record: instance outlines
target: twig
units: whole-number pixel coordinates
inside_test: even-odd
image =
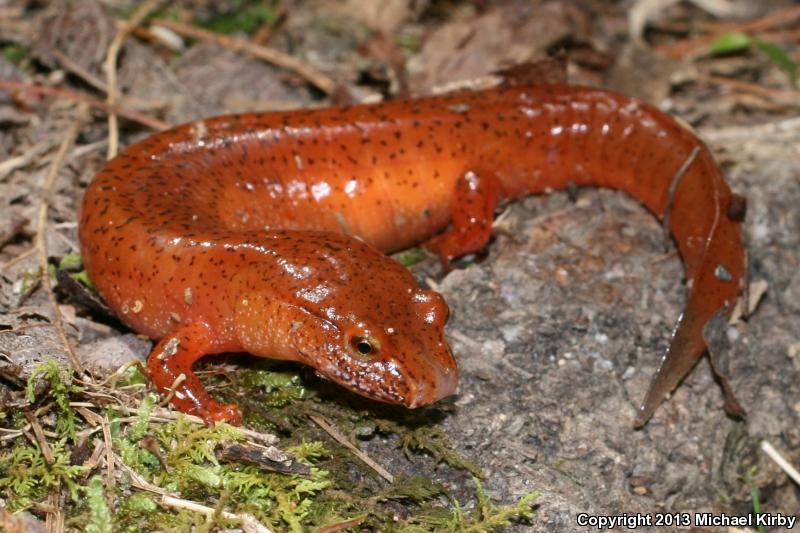
[[[97,386],[103,386],[108,385],[112,390],[112,391],[116,389],[116,382],[121,377],[133,366],[137,366],[142,375],[147,375],[147,372],[140,360],[136,359],[123,364],[119,367],[111,374],[102,381],[94,383]]]
[[[39,208],[37,230],[34,242],[39,255],[39,265],[41,272],[41,282],[44,286],[54,314],[54,324],[58,332],[71,363],[79,374],[83,374],[83,368],[76,355],[68,339],[65,331],[62,316],[50,280],[48,269],[48,256],[46,240],[47,218],[50,197],[53,193],[56,179],[68,152],[73,144],[88,115],[88,110],[85,104],[81,104],[78,118],[68,130],[50,167],[47,177]]]
[[[188,510],[207,515],[214,515],[218,510],[189,500],[182,499],[167,495],[163,495],[160,502],[162,506]],[[259,533],[269,533],[272,531],[264,525],[257,521],[257,519],[251,515],[245,513],[237,514],[222,510],[220,514],[224,519],[242,521],[244,530]]]
[[[775,88],[725,77],[712,75],[698,74],[697,79],[751,93],[761,96],[769,100],[779,100],[782,105],[796,105],[800,100],[800,90]]]
[[[171,494],[167,490],[150,483],[141,475],[125,463],[117,454],[113,454],[114,460],[118,467],[125,471],[130,476],[132,485],[138,489],[143,490],[164,496],[167,496]]]
[[[186,373],[180,373],[176,378],[168,389],[169,393],[158,403],[159,407],[163,407],[169,404],[174,397],[176,396],[177,392],[177,387],[187,379]]]
[[[787,134],[795,136],[800,135],[800,117],[795,116],[780,120],[758,124],[735,126],[716,128],[701,128],[700,133],[703,138],[716,143],[738,140],[742,140],[750,141],[754,139],[765,140]]]
[[[94,470],[100,463],[101,457],[104,451],[105,447],[103,441],[96,439],[94,441],[94,447],[91,455],[82,465],[89,471]]]
[[[31,427],[42,454],[46,462],[51,466],[55,461],[52,451],[43,433],[43,430],[36,417],[31,413],[26,411],[25,415]]]
[[[130,19],[119,28],[107,51],[105,60],[107,95],[107,102],[109,106],[113,106],[117,98],[117,69],[116,65],[119,52],[129,34],[147,18],[151,12],[157,8],[163,0],[147,0],[140,5]],[[119,136],[118,121],[115,113],[111,112],[108,116],[108,160],[116,155],[118,150]]]
[[[8,80],[0,80],[0,89],[8,91],[30,92],[39,95],[53,96],[85,104],[108,113],[114,113],[127,119],[155,130],[163,130],[169,128],[169,124],[139,112],[126,109],[116,105],[111,105],[101,100],[86,94],[62,88],[40,85]]]
[[[97,90],[107,94],[108,90],[106,83],[83,67],[61,51],[53,48],[51,52],[60,63],[68,70],[85,81]],[[170,104],[165,100],[155,100],[141,99],[134,97],[117,94],[116,98],[118,102],[122,102],[127,106],[133,107],[142,110],[151,110],[164,108]]]
[[[198,416],[172,411],[165,408],[155,407],[151,413],[151,420],[172,421],[176,420],[181,417],[185,420],[202,425],[204,425],[204,421]],[[270,446],[277,444],[279,439],[275,436],[271,434],[263,433],[240,427],[235,428],[246,436],[254,441]],[[126,406],[118,405],[110,405],[109,408],[115,409],[121,411],[126,414],[137,414],[137,410]]]
[[[34,145],[24,153],[6,160],[0,163],[0,179],[17,169],[24,167],[36,160],[36,169],[52,162],[52,155],[48,154],[40,157],[52,148],[54,144],[51,140],[45,140]],[[106,140],[102,140],[94,143],[78,146],[73,149],[69,157],[71,159],[79,158],[105,145]]]
[[[710,33],[693,39],[680,41],[656,47],[655,51],[677,59],[701,55],[716,38],[725,33],[736,31],[751,34],[759,33],[775,26],[787,24],[800,16],[800,6],[793,6],[785,9],[776,11],[758,19],[738,24],[709,25]]]
[[[106,457],[106,488],[111,490],[114,486],[114,460],[113,443],[110,430],[110,423],[107,415],[104,415],[102,421],[102,428]]]
[[[337,533],[357,526],[361,524],[366,518],[365,516],[361,516],[356,518],[332,524],[317,529],[312,533]]]
[[[766,441],[761,441],[761,448],[793,481],[800,486],[800,472],[796,469],[776,450],[772,444]]]
[[[787,30],[783,30],[768,32],[758,33],[758,37],[762,41],[773,43],[795,43],[800,41],[800,29],[791,29]]]
[[[65,529],[64,526],[64,515],[61,510],[61,504],[60,499],[61,487],[59,484],[50,494],[48,500],[48,506],[52,509],[47,511],[45,523],[45,527],[49,532],[58,533],[63,533]]]
[[[786,25],[792,22],[797,18],[800,18],[800,6],[791,6],[786,8],[777,10],[767,14],[758,19],[747,21],[740,23],[721,23],[709,22],[707,26],[712,32],[719,33],[723,33],[736,30],[750,32],[758,32],[769,29],[776,26]]]
[[[188,37],[214,42],[224,47],[237,51],[243,51],[257,58],[296,73],[327,94],[333,93],[338,85],[333,78],[297,58],[274,49],[251,42],[222,35],[179,22],[159,19],[151,24],[166,28]]]
[[[7,434],[0,437],[0,442],[4,442],[4,441],[16,439],[20,436],[24,435],[24,432],[31,428],[29,423],[27,426],[18,430],[9,430],[4,428],[0,428],[0,432]]]
[[[393,483],[394,479],[393,475],[391,474],[366,454],[351,443],[333,426],[329,423],[321,416],[309,414],[308,416],[327,433],[338,442],[347,448],[359,459],[390,483]]]
[[[67,55],[56,48],[49,50],[60,64],[61,63],[66,69],[79,77],[95,88],[103,92],[107,92],[107,87],[105,83]]]
[[[36,248],[31,248],[13,258],[7,261],[7,262],[0,266],[0,272],[3,272],[9,269],[16,264],[21,262],[25,260],[32,255],[36,253]]]
[[[15,170],[26,166],[52,148],[53,144],[50,140],[43,140],[32,146],[28,150],[22,154],[8,159],[4,161],[0,162],[0,180]]]
[[[85,419],[88,424],[94,428],[104,423],[103,417],[92,411],[86,407],[82,406],[75,407],[75,409]]]

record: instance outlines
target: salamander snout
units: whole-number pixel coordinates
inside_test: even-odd
[[[413,380],[409,381],[409,392],[403,403],[410,408],[415,408],[433,403],[455,393],[458,383],[459,375],[456,363],[446,342],[441,342],[437,354],[430,354],[429,364],[425,365],[425,369]]]
[[[423,323],[407,332],[400,332],[390,326],[387,332],[377,327],[366,327],[362,324],[345,330],[344,353],[340,353],[334,365],[329,365],[321,372],[326,376],[348,386],[353,391],[376,400],[404,405],[410,409],[430,404],[454,393],[458,383],[458,369],[454,358],[440,328]]]

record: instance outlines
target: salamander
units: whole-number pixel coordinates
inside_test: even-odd
[[[496,208],[522,196],[575,186],[593,186],[624,190],[662,220],[673,237],[685,265],[689,299],[635,421],[641,427],[705,352],[703,327],[715,314],[729,314],[746,281],[746,259],[741,227],[744,199],[731,191],[707,147],[673,118],[644,102],[605,90],[559,84],[530,84],[486,89],[352,107],[229,115],[197,121],[157,133],[125,150],[101,169],[86,190],[79,227],[81,249],[86,268],[100,295],[126,325],[158,341],[148,359],[149,376],[160,391],[171,393],[174,406],[208,421],[241,422],[239,407],[214,402],[192,371],[193,362],[210,353],[237,352],[304,363],[321,375],[363,396],[412,408],[434,402],[455,392],[459,371],[444,334],[449,308],[440,294],[419,287],[408,270],[384,254],[422,243],[440,256],[445,269],[453,259],[484,248],[489,240]]]

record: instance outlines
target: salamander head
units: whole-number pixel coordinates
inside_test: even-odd
[[[338,383],[359,394],[379,401],[400,404],[413,408],[429,404],[454,393],[458,382],[458,369],[444,336],[444,328],[449,312],[444,300],[438,293],[420,288],[408,270],[395,261],[361,243],[350,243],[347,254],[336,254],[335,260],[327,256],[328,266],[324,274],[308,277],[301,286],[295,286],[291,300],[298,303],[281,312],[287,334],[280,340],[279,357],[298,360],[315,368],[319,375]]]
[[[390,310],[384,320],[378,319],[374,314],[344,319],[340,323],[341,336],[336,347],[317,369],[320,374],[337,382],[364,396],[391,403],[399,403],[411,408],[427,405],[454,393],[458,379],[457,366],[442,332],[448,315],[447,305],[438,293],[409,286],[403,294],[383,295],[383,300],[374,300]],[[395,298],[391,302],[386,298]]]

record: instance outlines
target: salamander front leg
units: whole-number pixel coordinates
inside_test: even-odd
[[[171,404],[181,411],[198,416],[208,425],[222,421],[237,425],[241,423],[241,412],[236,404],[221,405],[210,397],[202,384],[192,370],[193,363],[213,350],[213,337],[209,326],[203,323],[196,323],[184,326],[160,340],[148,358],[148,370],[152,381],[162,394],[172,395]]]
[[[427,241],[424,246],[439,255],[445,272],[450,269],[450,261],[455,258],[481,250],[488,242],[491,236],[495,209],[497,205],[498,189],[498,184],[494,176],[483,177],[469,170],[457,181],[456,186],[451,228],[439,235]]]

